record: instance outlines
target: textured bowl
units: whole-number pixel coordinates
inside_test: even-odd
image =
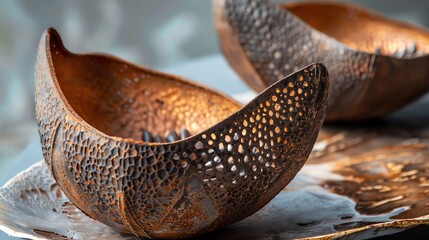
[[[429,112],[421,110],[429,108],[429,95],[424,102],[420,101],[383,121],[373,122],[358,126],[323,127],[311,155],[303,168],[286,188],[264,207],[253,215],[237,223],[201,237],[201,239],[220,239],[224,240],[249,239],[326,239],[366,239],[396,233],[423,224],[429,224],[429,211],[427,204],[429,197]],[[0,229],[14,236],[32,239],[109,239],[118,240],[139,238],[132,235],[120,234],[109,227],[91,219],[77,209],[63,193],[51,176],[45,164],[41,161],[12,179],[0,189]],[[428,234],[426,226],[419,233],[418,239],[426,239]],[[415,231],[409,235],[402,235],[402,239],[409,239],[416,235]],[[393,239],[401,239],[399,235]]]
[[[277,6],[263,0],[214,0],[215,23],[223,52],[232,67],[253,89],[259,92],[286,75],[314,61],[324,63],[329,70],[331,82],[329,93],[327,121],[357,121],[385,115],[400,108],[421,96],[429,90],[429,31],[400,22],[392,20],[358,7],[342,3],[308,2],[285,4]]]
[[[328,87],[328,72],[322,64],[313,64],[275,83],[243,108],[239,104],[220,94],[176,77],[148,70],[112,57],[100,55],[79,55],[70,53],[64,48],[57,32],[51,28],[43,34],[37,59],[35,87],[36,97],[36,117],[40,132],[43,154],[49,169],[59,186],[72,203],[89,216],[123,232],[150,238],[184,238],[207,232],[240,220],[256,212],[275,196],[297,173],[308,157],[316,139],[325,115]],[[141,140],[141,128],[156,136],[186,128],[191,136],[170,142],[145,142]]]

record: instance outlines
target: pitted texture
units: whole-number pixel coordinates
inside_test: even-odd
[[[42,81],[42,79],[49,79],[51,74],[51,73],[44,68],[48,65],[48,60],[45,54],[37,54],[35,73],[36,71],[35,91],[35,98],[40,100],[35,101],[35,109],[37,122],[43,154],[49,169],[51,169],[52,149],[55,133],[59,123],[59,119],[63,118],[63,113],[58,101],[59,99],[55,94],[52,84],[46,81]],[[39,45],[39,49],[45,48],[45,42],[41,41]]]
[[[429,223],[429,210],[427,204],[429,196],[429,112],[420,110],[429,107],[429,95],[426,99],[383,121],[377,121],[360,125],[325,126],[321,131],[309,159],[290,184],[263,208],[251,216],[237,223],[201,237],[201,239],[248,239],[252,240],[267,239],[361,239],[392,234],[415,226]],[[139,239],[132,235],[120,234],[108,226],[96,222],[77,209],[61,191],[44,164],[40,162],[12,179],[0,189],[0,229],[16,237],[37,238],[41,237],[60,239],[67,237],[71,239]]]
[[[167,75],[151,72],[111,58],[94,55],[79,56],[68,53],[61,44],[58,34],[51,28],[44,36],[39,53],[40,57],[36,79],[39,106],[36,110],[52,108],[54,103],[56,111],[63,113],[59,118],[51,119],[47,116],[43,118],[41,112],[37,114],[42,139],[52,132],[51,154],[45,153],[51,165],[52,174],[64,192],[76,206],[91,217],[127,233],[154,238],[183,238],[207,232],[241,219],[257,211],[276,195],[295,175],[309,155],[323,121],[326,108],[328,85],[328,72],[322,64],[314,64],[278,82],[239,111],[239,105],[217,93]],[[188,128],[193,136],[178,141],[158,143],[140,141],[141,127],[156,135]],[[121,89],[125,94],[113,105],[114,91],[104,89],[121,79],[121,74],[130,75],[145,73],[140,85]],[[146,95],[146,101],[142,98],[137,105],[131,104],[125,111],[114,107],[133,96],[132,91],[143,92],[148,89],[153,95]],[[52,120],[58,122],[57,127],[46,131],[42,126],[50,126]],[[52,90],[49,96],[44,94],[43,85]],[[146,118],[138,118],[141,112],[146,112]],[[102,76],[101,80],[84,76]],[[96,88],[98,82],[103,88]]]
[[[73,107],[77,115],[90,125],[107,135],[135,139],[140,139],[140,129],[146,129],[153,134],[163,135],[168,131],[179,131],[182,127],[194,134],[213,125],[226,117],[233,112],[239,109],[239,105],[233,101],[224,101],[225,97],[199,86],[187,84],[175,77],[162,74],[148,70],[141,71],[134,65],[120,61],[102,57],[96,58],[89,56],[78,56],[70,54],[60,54],[65,51],[61,46],[52,46],[52,57],[56,64],[56,77],[61,80],[60,87],[69,104]],[[189,104],[193,102],[198,104]]]
[[[425,51],[424,44],[420,44],[414,50],[412,43],[415,39],[414,35],[420,39],[426,38],[423,43],[429,41],[429,33],[413,31],[408,35],[402,33],[401,38],[395,39],[384,45],[388,50],[374,45],[378,43],[385,43],[390,36],[386,31],[379,31],[384,33],[383,37],[372,36],[371,41],[374,54],[350,48],[369,38],[368,30],[355,27],[344,28],[347,22],[347,11],[355,11],[362,14],[359,20],[377,22],[379,26],[389,26],[394,29],[394,23],[377,16],[370,16],[359,9],[342,7],[333,11],[332,15],[336,16],[343,12],[344,19],[330,22],[328,17],[318,8],[317,4],[303,3],[294,5],[276,6],[264,0],[214,0],[215,8],[215,20],[222,49],[229,62],[241,77],[253,88],[257,91],[261,91],[283,77],[312,62],[323,62],[329,70],[332,81],[330,87],[327,120],[332,121],[368,119],[388,113],[419,97],[429,89],[429,73],[424,66],[429,62],[429,58]],[[388,56],[378,55],[382,51],[390,51],[390,55],[410,58],[402,59]],[[337,22],[341,22],[341,31],[335,31]],[[410,77],[407,73],[411,69],[417,73]],[[401,46],[397,42],[407,37]],[[351,43],[359,35],[354,45]],[[404,77],[410,82],[404,83]],[[310,11],[305,11],[308,4]],[[300,15],[293,15],[295,10]],[[326,34],[336,34],[334,37]],[[409,91],[402,91],[405,87]]]
[[[137,226],[144,226],[148,229],[160,222],[179,196],[181,187],[179,179],[186,169],[181,167],[180,161],[173,155],[178,153],[177,145],[150,146],[128,142],[116,141],[106,138],[95,138],[90,130],[81,128],[79,123],[69,119],[64,125],[64,134],[58,143],[63,145],[65,161],[66,166],[73,179],[79,186],[78,190],[85,194],[94,205],[100,207],[102,215],[108,215],[109,219],[119,224],[124,224],[137,233],[141,231]],[[133,226],[126,218],[133,218],[135,214],[137,225]],[[120,202],[124,200],[129,202]]]

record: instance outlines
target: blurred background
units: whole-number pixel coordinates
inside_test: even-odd
[[[0,5],[0,175],[30,141],[37,139],[37,133],[34,115],[33,83],[35,55],[41,34],[46,28],[53,26],[60,32],[67,47],[74,52],[101,52],[115,55],[133,62],[157,69],[164,69],[200,59],[213,54],[220,54],[216,36],[212,23],[211,4],[210,0],[130,0],[126,1],[112,0],[96,0],[92,1],[78,0],[37,1],[23,0],[1,0]],[[350,1],[383,13],[391,17],[429,27],[429,2],[425,0],[394,1],[390,0],[355,0]]]

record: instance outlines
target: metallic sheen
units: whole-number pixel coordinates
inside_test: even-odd
[[[252,239],[366,239],[396,233],[421,224],[429,224],[429,209],[427,205],[429,198],[429,133],[429,112],[421,109],[429,109],[429,95],[424,101],[420,101],[404,109],[383,121],[373,121],[360,125],[327,126],[323,127],[315,146],[306,164],[286,188],[264,207],[251,216],[241,221],[200,237],[202,239],[220,239],[225,240]],[[12,179],[0,189],[0,229],[16,236],[34,239],[43,237],[61,239],[138,239],[134,236],[121,234],[109,227],[91,219],[77,209],[63,193],[49,172],[44,162],[40,162]]]
[[[65,49],[57,32],[51,28],[42,35],[37,60],[35,85],[36,105],[36,117],[41,138],[43,155],[50,171],[59,186],[72,203],[89,216],[123,232],[150,238],[185,238],[208,232],[238,221],[252,214],[268,203],[295,176],[309,156],[325,116],[328,87],[328,73],[323,64],[313,64],[275,83],[244,107],[216,92],[177,77],[142,68],[113,57],[91,54],[80,55],[70,53]],[[189,131],[190,137],[171,142],[145,142],[141,140],[142,132],[147,131],[152,135],[166,136],[170,132],[179,132],[183,129]]]
[[[327,121],[352,121],[363,120],[385,115],[398,109],[418,98],[429,90],[429,32],[421,28],[386,18],[362,8],[339,2],[304,2],[275,5],[263,0],[213,0],[215,22],[221,47],[226,58],[235,71],[258,93],[283,77],[312,62],[322,62],[327,66],[332,82],[329,93]]]

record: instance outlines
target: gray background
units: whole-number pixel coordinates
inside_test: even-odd
[[[112,54],[139,64],[180,74],[184,63],[194,61],[191,65],[185,63],[186,75],[192,77],[189,68],[195,66],[195,71],[207,71],[208,79],[224,78],[227,76],[219,75],[206,68],[199,68],[198,62],[213,64],[208,56],[219,53],[216,35],[212,26],[211,3],[207,0],[130,0],[126,1],[112,0],[95,0],[91,1],[81,0],[32,1],[28,0],[1,0],[0,5],[0,177],[6,177],[5,170],[10,168],[19,154],[30,141],[37,141],[37,132],[34,117],[33,81],[35,56],[40,36],[45,29],[52,26],[58,29],[68,49],[78,52],[100,52]],[[390,0],[355,0],[350,1],[383,13],[391,17],[429,27],[429,1],[423,0],[396,1]],[[244,89],[242,85],[230,88],[232,92]],[[6,236],[0,232],[0,240]],[[210,84],[215,87],[222,88],[214,84]]]

